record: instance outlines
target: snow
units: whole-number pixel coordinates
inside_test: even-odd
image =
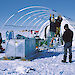
[[[73,63],[62,63],[61,61],[63,57],[63,53],[57,53],[55,57],[55,54],[51,55],[53,56],[50,55],[51,53],[52,52],[46,53],[48,51],[44,52],[44,56],[43,57],[43,53],[41,53],[41,56],[37,57],[39,58],[32,61],[20,61],[19,59],[13,60],[1,60],[0,63],[0,75],[3,75],[1,74],[6,75],[20,75],[18,74],[25,75],[75,75],[75,48],[73,48]],[[33,70],[30,70],[31,67]]]
[[[75,75],[75,31],[72,27],[71,25],[70,27],[73,31],[74,32],[73,45],[72,51],[73,55],[73,62],[71,63],[68,62],[68,57],[67,60],[68,63],[62,63],[61,61],[63,58],[63,46],[56,47],[58,48],[55,50],[50,50],[52,49],[45,50],[39,53],[38,54],[34,60],[30,61],[26,60],[27,61],[23,61],[19,59],[11,60],[0,60],[0,75]],[[4,57],[5,55],[5,53],[0,53],[0,58]],[[5,47],[5,45],[2,46]],[[69,54],[68,52],[68,54],[67,57]]]
[[[6,75],[20,75],[18,74],[25,75],[75,75],[75,48],[73,48],[73,63],[62,63],[61,61],[63,57],[63,52],[61,53],[57,52],[53,53],[55,52],[47,52],[47,49],[46,51],[41,53],[42,54],[38,54],[41,55],[37,57],[39,58],[32,60],[34,61],[22,61],[18,59],[14,60],[0,60],[0,75],[3,75],[1,74]],[[4,54],[0,54],[0,58],[2,56],[4,56]],[[30,70],[30,68],[34,69],[35,70]]]

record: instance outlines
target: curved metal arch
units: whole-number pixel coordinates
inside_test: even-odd
[[[37,17],[36,17],[27,25],[30,25],[33,21],[37,19]],[[39,17],[39,16],[38,15],[38,17]]]
[[[41,25],[44,21],[44,20],[40,22],[39,25]],[[37,25],[36,30],[38,27]]]
[[[40,19],[33,24],[35,25],[41,20],[43,19]],[[36,21],[37,17],[33,19],[31,23],[29,23],[28,27],[35,19]],[[42,23],[46,20],[41,21],[38,25],[42,25],[40,24]],[[48,17],[48,15],[47,15],[42,18],[44,18]],[[39,26],[36,26],[36,30],[38,27]],[[42,16],[37,16],[40,17]],[[33,27],[32,26],[32,28],[33,28]]]
[[[40,15],[39,17],[44,16],[49,16],[46,14],[42,14],[44,15]]]
[[[41,20],[43,20],[41,18],[35,22],[34,25],[35,25]],[[48,17],[47,14],[46,16]],[[44,17],[43,16],[43,18],[44,18]],[[37,18],[36,17],[36,19],[37,19]]]
[[[38,21],[33,24],[36,25],[41,19],[38,20]]]
[[[6,25],[6,23],[16,14],[11,15],[5,22],[4,25]]]
[[[34,18],[28,25],[30,25],[33,21],[37,19],[38,18]]]
[[[37,17],[33,19],[30,23],[28,24],[29,26],[33,21],[37,19]],[[43,17],[44,18],[48,16],[46,14],[45,17]],[[34,25],[37,23],[37,20]],[[41,18],[40,20],[42,20]],[[40,16],[37,16],[40,17]],[[38,22],[39,22],[39,21]]]
[[[36,27],[36,30],[41,24],[41,22],[42,24],[45,20],[41,21]],[[35,25],[41,20],[43,19],[40,19],[33,24]],[[45,16],[42,18],[44,18],[49,16]]]
[[[48,18],[48,16],[45,16],[43,18],[49,20],[47,19]],[[40,24],[37,25],[38,28],[40,26]],[[44,23],[46,20],[43,20]],[[46,17],[47,17],[47,18]],[[42,20],[42,19],[41,19]]]
[[[38,28],[38,26],[35,26],[30,29],[34,29],[32,28],[37,27],[33,30],[37,30]],[[39,24],[39,25],[45,21],[43,19]]]
[[[35,25],[41,20],[43,20],[41,18],[35,22],[34,25]],[[41,17],[40,15],[39,17]],[[44,16],[45,16],[45,15],[44,14]],[[47,16],[47,15],[46,14],[46,16]],[[37,18],[36,17],[36,19],[37,19]]]
[[[12,15],[5,21],[4,25],[6,25],[9,20],[16,14],[28,9],[33,8],[43,8],[49,11],[56,12],[46,7],[42,6],[29,6],[31,7],[27,7],[20,10],[16,13]]]
[[[22,9],[18,11],[18,13],[31,8],[44,8],[48,10],[51,10],[49,8],[42,6],[29,6],[31,7],[27,7]]]
[[[35,14],[30,17],[29,17],[21,24],[23,25],[26,21],[35,16],[39,15],[43,16],[40,14],[46,15],[48,15],[44,13],[46,12],[41,12],[36,14]]]
[[[32,11],[25,14],[18,19],[14,24],[14,25],[24,17],[27,15],[37,12],[39,12],[43,11],[41,12],[46,11],[47,12],[49,10],[34,10],[36,11]]]
[[[27,10],[25,9],[36,8],[44,8],[48,10],[49,11],[50,10],[51,11],[49,8],[41,6],[29,6],[31,7],[27,7],[20,10],[18,12],[12,15],[5,21],[4,25],[6,25],[7,22],[14,16],[15,16],[15,14],[20,13],[22,11]]]

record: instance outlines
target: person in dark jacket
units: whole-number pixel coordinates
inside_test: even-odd
[[[53,15],[53,19],[51,21],[51,15],[50,18],[50,32],[52,37],[54,37],[54,36],[56,32],[56,27],[55,23],[54,14]]]
[[[64,56],[62,62],[66,62],[67,54],[67,49],[69,49],[69,61],[71,64],[72,60],[72,45],[73,35],[73,31],[69,29],[68,24],[64,24],[66,25],[64,27],[65,31],[62,37],[65,43],[64,48]]]
[[[0,32],[0,50],[2,47],[1,42],[2,44],[2,37]]]
[[[50,15],[50,42],[54,36],[55,38],[56,28],[55,22],[54,15],[53,13],[53,18],[52,20]],[[53,42],[49,45],[52,46],[53,46]]]
[[[56,28],[56,37],[58,34],[60,38],[60,29],[62,20],[63,20],[61,16],[59,15],[57,19],[55,20]]]
[[[56,33],[56,26],[53,18],[50,24],[50,31]]]
[[[0,32],[0,52],[5,50],[4,48],[3,50],[1,43],[2,45],[2,36]]]

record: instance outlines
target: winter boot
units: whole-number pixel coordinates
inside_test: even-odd
[[[64,54],[64,60],[63,58],[62,62],[66,63],[66,58],[67,58]]]
[[[72,60],[69,60],[70,63],[72,63]]]
[[[69,62],[72,63],[72,55],[69,55]]]
[[[63,63],[66,63],[66,60],[62,60]]]

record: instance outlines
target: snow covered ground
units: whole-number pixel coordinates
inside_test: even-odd
[[[31,61],[21,61],[20,59],[12,60],[0,60],[0,75],[75,75],[75,45],[73,45],[72,52],[73,50],[72,54],[73,52],[73,62],[71,63],[67,62],[69,63],[62,63],[61,61],[63,58],[63,47],[62,46],[57,48],[55,52],[55,49],[54,51],[50,50],[44,50],[44,51],[39,53],[35,59]],[[6,55],[5,54],[5,53],[0,53],[0,58]],[[67,60],[68,62],[68,59]]]
[[[21,61],[20,59],[12,60],[0,60],[0,75],[75,75],[75,39],[73,41],[73,49],[72,47],[73,59],[72,58],[73,62],[71,63],[68,62],[68,57],[67,60],[68,63],[62,63],[61,61],[63,58],[63,46],[59,46],[56,50],[57,51],[53,50],[45,50],[39,53],[38,54],[34,60],[30,61]],[[0,58],[6,55],[5,54],[5,53],[0,53]],[[75,33],[75,32],[73,29],[74,33]],[[75,36],[73,37],[75,38]]]
[[[62,63],[61,60],[63,59],[63,55],[62,48],[58,48],[61,49],[59,53],[59,50],[54,52],[55,51],[46,50],[38,54],[37,58],[31,61],[21,61],[20,59],[12,60],[0,60],[0,75],[75,75],[75,48],[74,46],[72,50],[73,50],[72,54],[73,52],[73,62],[71,63],[67,62],[69,63]],[[2,54],[1,52],[0,57],[3,57],[5,54],[4,53]],[[67,60],[68,62],[68,59]]]

